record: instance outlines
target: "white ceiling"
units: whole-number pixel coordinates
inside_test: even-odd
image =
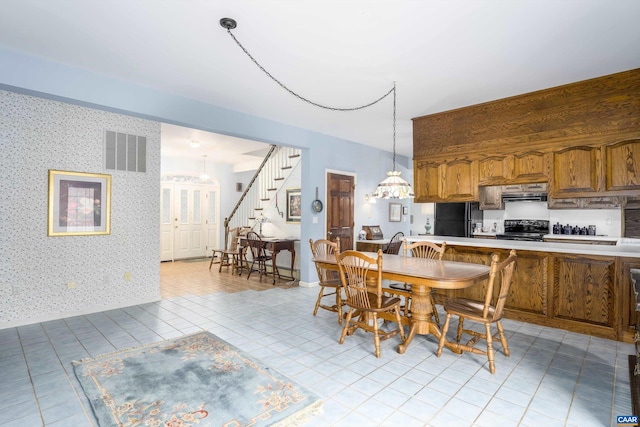
[[[255,66],[219,24],[220,17],[232,17],[239,23],[233,34],[270,73],[293,90],[314,101],[336,107],[349,107],[368,103],[386,93],[397,81],[397,152],[412,157],[412,118],[420,116],[640,67],[640,0],[453,0],[445,1],[411,0],[367,1],[331,0],[123,0],[95,1],[63,0],[2,0],[0,18],[0,46],[20,51],[219,106],[388,150],[392,148],[392,101],[390,97],[372,107],[356,112],[327,111],[307,104],[284,91]],[[186,147],[179,130],[174,144]],[[232,145],[252,152],[253,146],[244,147],[233,138]]]

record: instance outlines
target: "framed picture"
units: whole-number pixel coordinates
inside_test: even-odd
[[[408,206],[403,206],[402,209],[402,214],[404,215],[408,215],[409,211]]]
[[[101,235],[110,234],[110,209],[111,175],[76,172],[49,170],[48,221],[48,236]]]
[[[301,189],[287,189],[286,192],[287,201],[286,208],[286,222],[299,223],[301,220]]]
[[[400,203],[390,203],[389,206],[389,221],[392,222],[400,222],[401,220],[402,204]]]

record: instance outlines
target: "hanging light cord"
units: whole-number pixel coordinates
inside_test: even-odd
[[[391,93],[393,92],[394,96],[394,148],[395,146],[395,81],[393,88],[379,98],[367,104],[354,107],[342,108],[327,106],[312,101],[302,96],[290,89],[272,75],[261,65],[258,62],[237,39],[232,33],[230,28],[228,28],[223,25],[227,30],[228,33],[236,43],[260,70],[261,70],[272,80],[285,90],[294,96],[307,103],[315,106],[321,108],[334,111],[354,111],[363,109],[371,106],[379,102],[385,98]],[[394,149],[394,170],[395,168],[395,147]]]

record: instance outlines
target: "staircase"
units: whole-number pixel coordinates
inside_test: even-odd
[[[291,173],[296,168],[300,167],[300,149],[271,145],[270,150],[243,193],[229,216],[225,220],[225,236],[229,228],[240,227],[249,227],[253,229],[258,225],[256,219],[264,209],[275,204],[277,195],[283,187]],[[284,206],[278,209],[286,209]]]

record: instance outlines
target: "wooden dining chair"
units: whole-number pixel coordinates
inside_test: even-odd
[[[241,227],[237,227],[233,228],[229,228],[226,237],[225,248],[221,249],[213,249],[213,255],[209,267],[210,271],[216,254],[220,254],[219,272],[221,272],[223,267],[231,267],[232,274],[241,272],[242,255],[241,250],[238,245],[238,238]]]
[[[378,250],[377,257],[372,258],[361,252],[350,250],[339,253],[335,253],[340,273],[341,282],[345,291],[348,311],[343,327],[339,343],[343,344],[347,334],[351,335],[359,328],[373,333],[376,357],[380,358],[380,339],[387,339],[399,332],[404,343],[405,339],[404,330],[402,326],[399,305],[401,300],[396,297],[390,297],[384,294],[382,288],[382,250]],[[394,314],[399,330],[390,332],[380,331],[378,323],[378,314],[389,313]],[[375,277],[375,280],[367,280],[370,274]],[[353,316],[357,312],[358,316]],[[374,272],[370,273],[373,268]]]
[[[343,315],[342,314],[342,307],[344,304],[342,297],[342,284],[338,271],[322,268],[316,263],[316,268],[319,281],[320,290],[316,302],[313,314],[315,317],[319,308],[338,313],[338,323],[342,324]],[[335,243],[325,239],[321,239],[314,241],[309,239],[312,255],[314,257],[330,254],[332,255],[340,252],[339,247],[339,238],[337,238]],[[321,300],[325,297],[335,295],[335,305],[324,305]]]
[[[493,338],[499,338],[502,345],[505,356],[509,356],[510,352],[501,322],[506,301],[512,281],[516,263],[516,250],[511,250],[509,256],[501,262],[497,254],[492,255],[490,274],[486,285],[484,302],[461,298],[454,298],[445,302],[444,308],[447,313],[436,355],[440,356],[446,340],[446,335],[452,315],[457,315],[459,319],[456,337],[457,349],[487,356],[491,374],[495,373]],[[463,328],[465,319],[484,324],[485,332],[480,332]],[[486,340],[487,347],[486,351],[473,347],[481,339]],[[501,276],[498,295],[495,299],[493,293],[498,274]],[[473,337],[465,344],[459,344],[463,333],[469,334]],[[497,332],[496,336],[492,335],[491,326],[496,323]]]
[[[404,233],[400,232],[396,232],[392,237],[387,247],[384,251],[384,253],[391,254],[395,254],[395,255],[399,254],[401,246],[402,246],[403,242]]]
[[[406,258],[410,252],[412,257],[416,257],[430,259],[437,259],[442,260],[447,246],[446,242],[442,242],[440,245],[427,241],[421,241],[408,244],[405,238],[404,245],[403,254]],[[407,283],[391,283],[388,287],[392,289],[402,291],[408,294],[399,294],[405,297],[405,303],[402,308],[405,316],[408,316],[410,311],[411,299],[411,284]],[[440,323],[438,312],[435,305],[433,294],[430,295],[433,311],[433,316],[436,323]]]
[[[247,280],[251,275],[251,273],[255,271],[259,273],[261,282],[263,276],[268,275],[267,262],[272,262],[272,255],[267,253],[264,243],[261,238],[256,232],[250,231],[246,236],[247,245],[250,251],[252,259],[251,265],[248,270]],[[280,279],[280,274],[276,265],[272,274],[277,275]]]

